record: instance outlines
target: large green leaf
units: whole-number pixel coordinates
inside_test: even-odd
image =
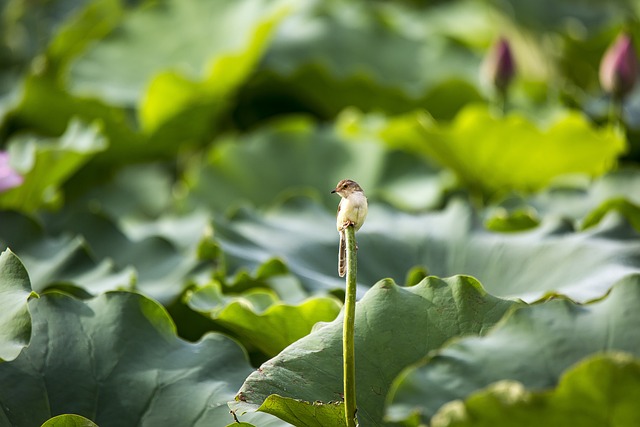
[[[78,415],[68,414],[64,414],[52,418],[43,423],[41,427],[99,427],[90,420],[84,417]]]
[[[616,199],[610,199],[599,206],[586,217],[581,225],[585,228],[589,228],[600,222],[606,215],[613,211],[617,212],[624,216],[636,230],[640,231],[640,206],[631,202],[625,198],[620,198]]]
[[[626,217],[633,224],[635,215],[630,211],[619,208],[626,204],[630,207],[640,205],[640,171],[634,168],[625,168],[607,174],[592,182],[553,187],[520,202],[532,206],[541,216],[554,215],[560,215],[572,220],[582,227],[593,226],[601,220],[605,214],[612,210],[617,210]],[[506,201],[507,206],[517,204],[514,200]],[[621,204],[622,199],[627,202]]]
[[[510,190],[527,191],[540,190],[559,177],[574,174],[584,174],[590,176],[602,175],[613,167],[617,158],[625,149],[625,139],[621,133],[610,127],[597,129],[579,112],[567,111],[547,125],[541,126],[519,113],[513,112],[501,117],[491,113],[486,106],[472,105],[464,108],[449,125],[438,124],[422,112],[415,113],[391,119],[380,131],[381,137],[393,147],[400,147],[438,162],[454,171],[469,188],[491,194]]]
[[[330,192],[339,180],[349,177],[358,181],[371,199],[381,198],[404,208],[417,209],[438,206],[442,201],[445,183],[433,170],[417,160],[403,153],[390,151],[375,142],[365,140],[349,143],[330,126],[318,124],[302,117],[291,117],[273,123],[247,135],[226,138],[218,142],[209,152],[206,159],[191,166],[187,173],[190,202],[198,206],[203,205],[218,210],[227,210],[232,206],[245,202],[260,206],[271,204],[282,196],[298,193],[306,193],[318,198],[327,206],[337,206],[337,199]]]
[[[344,418],[345,416],[344,403],[340,401],[335,401],[327,403],[316,401],[312,403],[290,398],[280,396],[276,394],[273,394],[268,396],[258,409],[258,411],[275,415],[283,419],[296,426],[315,427],[342,427],[346,425]]]
[[[109,181],[94,185],[81,195],[73,200],[68,202],[64,208],[63,212],[89,209],[102,212],[113,218],[117,218],[124,223],[133,222],[137,224],[151,220],[159,226],[164,221],[159,218],[171,214],[173,204],[172,195],[173,175],[164,164],[152,163],[124,167],[116,172]],[[190,216],[184,216],[185,220],[192,221],[196,224],[200,224]],[[191,232],[186,234],[191,237]],[[59,212],[52,215],[57,216]]]
[[[33,336],[29,347],[14,361],[0,364],[0,419],[7,425],[36,426],[57,414],[74,413],[90,419],[101,426],[173,426],[177,425],[208,426],[225,426],[233,421],[226,404],[251,370],[243,350],[233,341],[221,335],[209,334],[197,343],[187,343],[176,337],[174,325],[162,307],[149,299],[133,293],[118,292],[104,294],[85,303],[59,293],[48,293],[30,303],[33,319]]]
[[[458,399],[464,399],[476,391],[500,380],[513,380],[521,382],[523,386],[534,391],[556,386],[563,372],[572,365],[587,356],[604,351],[625,351],[640,357],[640,349],[637,344],[640,339],[640,312],[636,309],[640,303],[640,275],[634,275],[616,284],[605,299],[586,305],[580,305],[565,299],[560,299],[518,309],[483,338],[465,338],[443,349],[421,366],[414,368],[402,376],[393,398],[395,415],[407,416],[411,411],[418,411],[426,422],[443,404]]]
[[[138,106],[142,129],[148,132],[170,133],[185,139],[192,136],[199,136],[210,127],[210,122],[223,111],[228,97],[245,80],[262,54],[271,33],[285,13],[284,2],[274,4],[258,1],[227,1],[209,2],[200,0],[182,1],[167,0],[157,4],[139,8],[126,16],[121,27],[95,45],[73,63],[69,79],[71,90],[76,94],[96,96],[113,105]],[[187,129],[176,120],[189,117],[190,125]],[[189,32],[181,32],[179,38],[173,29],[190,28]]]
[[[10,211],[0,211],[0,248],[10,247],[19,256],[29,272],[31,287],[36,291],[40,292],[53,285],[70,285],[81,288],[85,294],[96,294],[110,290],[123,289],[130,289],[134,281],[135,272],[130,268],[118,269],[110,259],[96,260],[95,256],[84,238],[74,235],[49,236],[39,223],[29,217]]]
[[[58,189],[68,178],[97,153],[106,149],[108,145],[96,125],[88,126],[74,120],[69,125],[66,131],[60,138],[54,139],[37,138],[32,136],[16,136],[9,143],[8,150],[11,162],[17,172],[24,176],[24,181],[22,185],[0,194],[0,207],[7,209],[18,209],[24,211],[31,212],[47,204],[60,203]]]
[[[256,0],[209,2],[201,0],[179,1],[169,0],[141,5],[130,10],[109,0],[96,0],[62,30],[54,42],[49,53],[52,70],[27,76],[19,105],[11,112],[9,123],[12,128],[33,127],[52,134],[59,134],[72,116],[88,121],[100,120],[111,143],[108,149],[96,158],[73,183],[80,187],[104,178],[107,168],[116,164],[128,164],[150,159],[171,158],[187,143],[206,143],[215,132],[221,116],[227,111],[233,94],[250,73],[261,56],[274,29],[288,11],[288,1],[270,2]],[[170,31],[190,27],[191,31]]]
[[[358,234],[359,296],[371,284],[388,276],[399,282],[404,281],[408,271],[416,266],[426,268],[429,273],[440,276],[467,274],[478,278],[493,295],[518,298],[534,301],[549,293],[558,292],[580,301],[601,297],[619,279],[640,271],[637,255],[640,245],[636,233],[626,222],[614,216],[585,232],[575,232],[566,222],[553,218],[546,219],[541,226],[528,232],[508,234],[487,231],[478,225],[478,219],[467,204],[458,201],[450,204],[444,211],[421,214],[409,214],[371,203],[367,220]],[[306,200],[296,199],[260,214],[244,208],[229,219],[217,217],[214,223],[214,235],[228,260],[228,272],[247,267],[257,268],[260,264],[275,256],[280,257],[308,291],[342,289],[345,283],[337,277],[337,234],[333,214]]]
[[[28,274],[21,262],[10,250],[5,250],[0,255],[0,361],[14,360],[29,343],[32,329],[31,317],[28,307],[28,300],[36,294],[32,292]]]
[[[70,208],[53,215],[43,215],[44,229],[38,222],[14,212],[0,212],[0,221],[7,226],[0,228],[0,246],[12,248],[22,259],[30,273],[34,290],[40,291],[50,286],[71,285],[81,289],[81,293],[92,295],[111,290],[136,289],[164,303],[169,303],[181,294],[191,281],[201,275],[205,278],[197,283],[206,282],[212,268],[211,259],[201,259],[197,248],[208,224],[208,217],[196,214],[175,218],[161,218],[151,223],[133,223],[123,226],[106,215],[98,212],[91,212]]]
[[[219,286],[212,284],[192,291],[188,296],[188,304],[194,310],[202,313],[234,333],[247,348],[255,347],[269,357],[273,357],[290,344],[308,334],[317,322],[326,322],[331,321],[337,316],[340,309],[340,304],[335,298],[323,297],[310,298],[296,305],[285,304],[278,302],[272,292],[254,290],[236,297],[223,296]]]
[[[427,278],[418,285],[408,288],[399,287],[389,280],[381,281],[372,288],[356,306],[355,338],[358,400],[358,416],[362,425],[379,425],[382,420],[385,398],[392,381],[401,370],[420,359],[453,337],[482,334],[498,321],[515,302],[498,299],[486,294],[477,280],[462,276],[442,280],[434,277]],[[276,394],[289,399],[286,405],[271,405],[271,412],[296,425],[331,425],[313,419],[317,411],[308,410],[317,400],[326,403],[339,401],[342,390],[342,317],[321,327],[284,350],[277,356],[264,364],[248,378],[231,407],[240,411],[256,411],[270,395]],[[285,412],[277,408],[290,408]]]
[[[69,81],[73,92],[97,96],[111,104],[135,106],[143,96],[153,78],[160,72],[174,71],[189,79],[201,80],[221,57],[239,55],[249,46],[258,26],[263,22],[274,19],[274,12],[282,12],[282,2],[275,6],[259,1],[245,1],[237,2],[221,1],[212,3],[198,0],[182,1],[165,0],[157,4],[139,7],[125,16],[121,26],[91,47],[74,61],[70,70]],[[189,32],[170,31],[179,28],[191,28]],[[227,37],[232,32],[235,37]],[[264,39],[268,34],[260,34]]]
[[[44,64],[43,58],[38,58],[46,49],[52,37],[65,22],[72,17],[90,1],[86,0],[54,0],[41,3],[34,7],[26,1],[21,0],[12,2],[3,1],[0,7],[0,17],[3,23],[0,33],[0,102],[0,122],[2,122],[4,109],[2,104],[19,92],[20,88],[19,83],[23,76],[35,64],[40,69]]]
[[[582,32],[593,31],[612,22],[626,19],[625,12],[631,12],[632,4],[617,0],[605,3],[595,3],[582,1],[568,0],[554,1],[548,0],[532,3],[509,0],[505,2],[513,19],[520,24],[542,31],[561,31],[572,32],[571,28],[567,28],[567,19],[575,20],[575,25],[580,25]]]
[[[67,3],[73,3],[73,8],[66,19],[61,24],[47,41],[48,45],[45,53],[47,58],[43,71],[59,80],[68,70],[69,63],[79,54],[86,50],[88,46],[103,38],[120,23],[126,11],[135,6],[136,1],[128,2],[117,0],[103,0],[73,1]]]
[[[116,221],[104,214],[72,210],[61,215],[48,217],[46,221],[47,231],[54,236],[63,235],[67,233],[76,233],[86,242],[97,259],[113,263],[118,270],[132,268],[135,275],[134,285],[136,289],[164,303],[168,303],[182,293],[189,279],[208,267],[198,259],[197,246],[207,226],[206,217],[191,215],[172,220],[168,219],[160,220],[152,228],[146,224],[132,224],[125,229]]]
[[[282,111],[310,111],[322,117],[332,117],[346,107],[356,106],[367,111],[406,112],[418,107],[426,107],[438,117],[452,117],[464,103],[481,100],[476,85],[480,58],[468,44],[488,43],[496,29],[488,24],[490,8],[483,4],[466,2],[464,6],[443,7],[422,12],[391,3],[381,4],[341,1],[330,2],[310,1],[304,3],[304,7],[284,22],[282,30],[278,32],[259,70],[244,92],[238,114],[242,119],[250,121]],[[443,18],[448,14],[454,15],[456,20]]]
[[[549,391],[533,392],[526,390],[519,382],[506,381],[494,384],[487,389],[473,395],[463,403],[458,401],[446,405],[434,416],[431,425],[435,427],[490,426],[533,426],[563,427],[569,425],[577,425],[587,427],[598,427],[608,425],[631,426],[640,424],[640,414],[637,410],[636,396],[640,393],[640,362],[626,354],[613,354],[595,355],[567,370],[560,379],[557,388]]]

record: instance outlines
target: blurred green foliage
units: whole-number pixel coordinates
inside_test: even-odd
[[[10,160],[0,168],[0,179],[21,175],[23,184],[0,193],[0,425],[84,425],[114,426],[230,425],[237,416],[246,426],[341,425],[340,334],[343,282],[336,276],[335,182],[346,177],[359,181],[369,198],[370,214],[358,236],[359,254],[357,342],[360,425],[510,425],[512,416],[550,423],[624,409],[621,425],[637,418],[624,396],[637,392],[637,349],[625,345],[637,330],[640,221],[640,85],[617,106],[600,87],[598,72],[603,52],[623,30],[640,46],[640,3],[633,0],[456,1],[414,0],[0,0],[0,149]],[[500,37],[507,39],[515,59],[515,77],[504,100],[486,78],[487,54]],[[596,399],[593,390],[606,390],[611,399]]]

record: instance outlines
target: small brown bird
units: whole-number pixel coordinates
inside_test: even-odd
[[[359,184],[352,180],[348,179],[344,179],[339,182],[336,187],[331,193],[338,193],[342,198],[339,204],[338,208],[336,225],[340,236],[338,272],[340,277],[344,277],[346,270],[346,247],[345,234],[344,230],[349,226],[353,226],[356,231],[360,229],[365,220],[368,209],[368,203],[363,191]]]

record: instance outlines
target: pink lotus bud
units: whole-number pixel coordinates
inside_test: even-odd
[[[601,62],[599,76],[601,84],[604,90],[617,98],[622,98],[631,91],[636,81],[638,72],[638,60],[631,37],[623,32],[607,50]]]
[[[510,45],[507,39],[501,37],[498,41],[485,61],[485,75],[489,81],[499,92],[504,93],[515,75],[516,71],[516,66],[514,58],[511,51]]]
[[[23,183],[23,177],[16,172],[16,171],[12,169],[9,163],[9,157],[8,153],[4,151],[0,151],[0,192],[3,192],[12,188],[19,186]]]

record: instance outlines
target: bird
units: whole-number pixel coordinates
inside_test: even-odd
[[[336,223],[337,229],[340,235],[338,267],[338,273],[340,277],[344,277],[346,270],[346,250],[345,229],[350,226],[354,227],[355,231],[359,230],[363,224],[367,215],[368,207],[368,202],[363,190],[357,182],[349,179],[344,179],[339,182],[331,193],[336,193],[342,197],[338,207]]]

